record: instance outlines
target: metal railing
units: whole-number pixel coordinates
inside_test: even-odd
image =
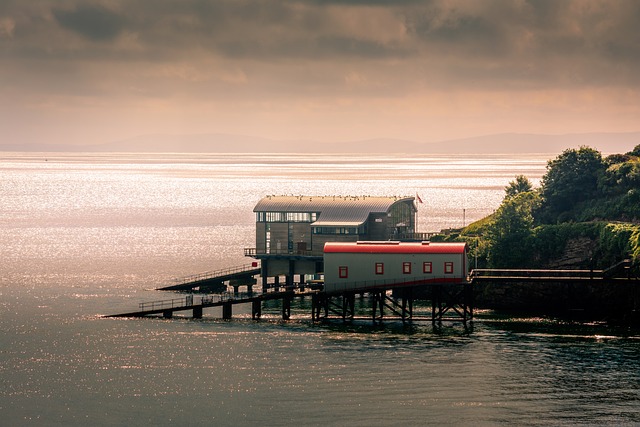
[[[146,302],[139,303],[139,310],[142,311],[166,310],[180,308],[191,307],[195,305],[201,305],[214,304],[237,299],[244,299],[251,295],[247,293],[243,293],[223,292],[224,293],[204,295],[196,298],[191,294],[186,296],[186,297]]]
[[[258,266],[248,265],[242,265],[244,266],[239,266],[196,274],[174,279],[175,285],[191,283],[214,278],[218,277],[222,277],[238,273],[247,272],[259,268]]]
[[[167,300],[160,300],[156,301],[146,302],[139,303],[139,307],[140,311],[148,311],[170,309],[178,307],[188,306],[193,305],[193,295],[188,296],[183,298],[178,298]]]
[[[580,269],[473,269],[469,275],[469,279],[480,278],[520,278],[524,279],[529,278],[556,278],[579,277],[589,278],[592,277],[601,277],[603,273],[603,270]]]
[[[244,255],[248,257],[255,257],[261,255],[277,255],[300,256],[321,257],[324,255],[323,251],[316,251],[308,250],[294,249],[290,250],[286,248],[282,249],[271,249],[267,251],[263,250],[258,251],[257,248],[244,248]]]

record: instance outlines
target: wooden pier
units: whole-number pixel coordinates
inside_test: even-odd
[[[626,259],[604,270],[588,269],[579,270],[545,269],[485,269],[473,270],[469,276],[475,293],[474,301],[475,307],[516,312],[525,312],[555,316],[572,320],[605,321],[609,323],[640,325],[640,279],[631,273],[631,261]]]
[[[609,269],[603,270],[547,270],[477,269],[472,271],[465,283],[429,283],[417,281],[403,282],[363,282],[361,286],[343,292],[327,293],[322,290],[305,288],[303,284],[270,287],[259,293],[249,292],[245,293],[233,292],[209,293],[200,295],[189,294],[183,297],[140,303],[138,310],[105,317],[136,317],[159,316],[171,319],[176,312],[191,312],[193,318],[202,318],[204,309],[212,307],[222,307],[222,319],[233,318],[233,305],[251,304],[251,319],[259,319],[262,315],[263,302],[281,300],[281,315],[283,320],[290,320],[292,300],[311,297],[311,320],[315,322],[333,320],[349,322],[363,317],[357,315],[355,308],[356,296],[369,296],[371,303],[368,318],[375,323],[381,323],[385,320],[399,320],[406,323],[418,320],[472,322],[474,305],[479,298],[480,306],[487,308],[487,296],[477,297],[475,293],[483,294],[488,287],[492,289],[495,301],[488,302],[493,308],[524,310],[531,308],[542,311],[608,313],[621,310],[627,317],[637,318],[640,311],[640,280],[627,274],[629,262],[625,261]],[[253,266],[232,271],[225,270],[212,274],[189,276],[193,280],[160,289],[179,290],[197,289],[202,283],[219,282],[223,279],[228,280],[241,276],[245,279],[258,273],[259,269]],[[431,301],[431,309],[429,316],[415,317],[413,309],[415,300]]]
[[[294,299],[299,298],[311,297],[311,320],[318,321],[341,320],[346,323],[356,319],[355,302],[356,296],[370,295],[371,305],[370,319],[377,325],[385,320],[399,320],[406,324],[415,320],[413,313],[414,302],[427,285],[430,291],[432,304],[430,317],[418,320],[430,320],[434,322],[447,321],[471,321],[473,316],[471,284],[458,285],[454,284],[430,284],[426,285],[395,286],[379,287],[372,289],[330,294],[317,290],[303,290],[297,286],[282,290],[273,290],[262,293],[236,293],[228,292],[215,294],[197,295],[190,294],[183,297],[139,303],[138,310],[105,317],[142,317],[155,316],[170,319],[177,312],[191,312],[192,318],[202,318],[204,309],[212,307],[222,307],[222,319],[231,319],[233,314],[233,305],[251,304],[252,319],[259,319],[262,315],[262,304],[267,301],[280,300],[282,320],[289,320],[291,316],[291,304]]]
[[[255,281],[253,277],[260,274],[261,270],[254,262],[253,264],[233,267],[189,276],[177,279],[175,284],[159,288],[157,290],[174,291],[184,291],[197,289],[201,291],[222,291],[226,289],[225,282],[232,281],[237,282],[236,288],[241,285],[247,285],[250,291]]]
[[[107,317],[134,317],[161,316],[168,319],[172,318],[175,312],[192,311],[193,318],[203,318],[203,309],[213,307],[222,307],[223,319],[232,319],[232,305],[243,304],[252,304],[252,318],[257,319],[261,317],[262,302],[272,300],[282,300],[282,318],[287,321],[290,317],[290,302],[295,297],[301,297],[313,295],[313,291],[307,292],[295,292],[289,289],[288,291],[270,292],[258,294],[246,293],[233,293],[229,292],[196,296],[190,294],[180,298],[153,301],[140,303],[138,311],[106,316]]]

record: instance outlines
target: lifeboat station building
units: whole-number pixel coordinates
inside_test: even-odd
[[[281,275],[285,277],[286,286],[294,285],[294,275],[300,275],[299,283],[304,282],[303,275],[322,273],[324,268],[323,263],[323,250],[326,242],[386,241],[391,240],[416,240],[416,206],[414,197],[333,196],[266,196],[260,200],[254,208],[256,216],[256,248],[245,249],[245,255],[261,260],[262,287],[268,287],[267,278],[273,277],[277,287]]]

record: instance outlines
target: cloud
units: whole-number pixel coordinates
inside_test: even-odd
[[[115,39],[124,27],[125,23],[124,17],[105,8],[97,5],[84,5],[80,4],[73,10],[54,9],[52,12],[57,21],[64,27],[77,33],[93,41],[109,41]]]
[[[522,115],[515,122],[524,129],[528,117],[545,117],[545,103],[561,99],[546,109],[559,117],[560,112],[580,103],[582,110],[565,123],[577,124],[582,116],[597,117],[606,106],[610,124],[637,114],[640,89],[640,2],[633,0],[489,0],[479,1],[467,0],[215,0],[63,0],[5,0],[0,3],[0,53],[4,65],[0,70],[0,95],[12,109],[12,114],[53,111],[63,105],[102,115],[144,111],[150,124],[159,110],[158,126],[179,115],[187,128],[192,117],[199,116],[201,132],[216,126],[205,114],[248,116],[258,132],[277,114],[282,127],[309,129],[314,121],[328,133],[372,129],[370,136],[377,136],[374,125],[386,136],[409,137],[393,133],[412,128],[416,133],[435,128],[420,125],[434,120],[453,130],[461,130],[459,115],[481,132],[488,133],[497,120],[487,115]],[[557,118],[556,130],[564,121]]]
[[[13,38],[13,33],[15,29],[15,23],[12,19],[8,18],[3,18],[5,19],[0,19],[0,37],[4,37]]]

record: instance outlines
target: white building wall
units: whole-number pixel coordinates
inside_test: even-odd
[[[333,292],[383,284],[386,280],[387,283],[402,281],[423,280],[446,281],[456,279],[460,280],[466,278],[466,265],[465,254],[398,254],[344,253],[325,253],[325,272],[325,291]],[[423,262],[431,262],[432,268],[431,273],[423,273]],[[453,273],[445,273],[445,262],[453,262]],[[411,273],[405,274],[403,270],[403,263],[411,263]],[[383,263],[383,274],[376,274],[376,263]],[[347,267],[347,277],[340,277],[340,267]]]

